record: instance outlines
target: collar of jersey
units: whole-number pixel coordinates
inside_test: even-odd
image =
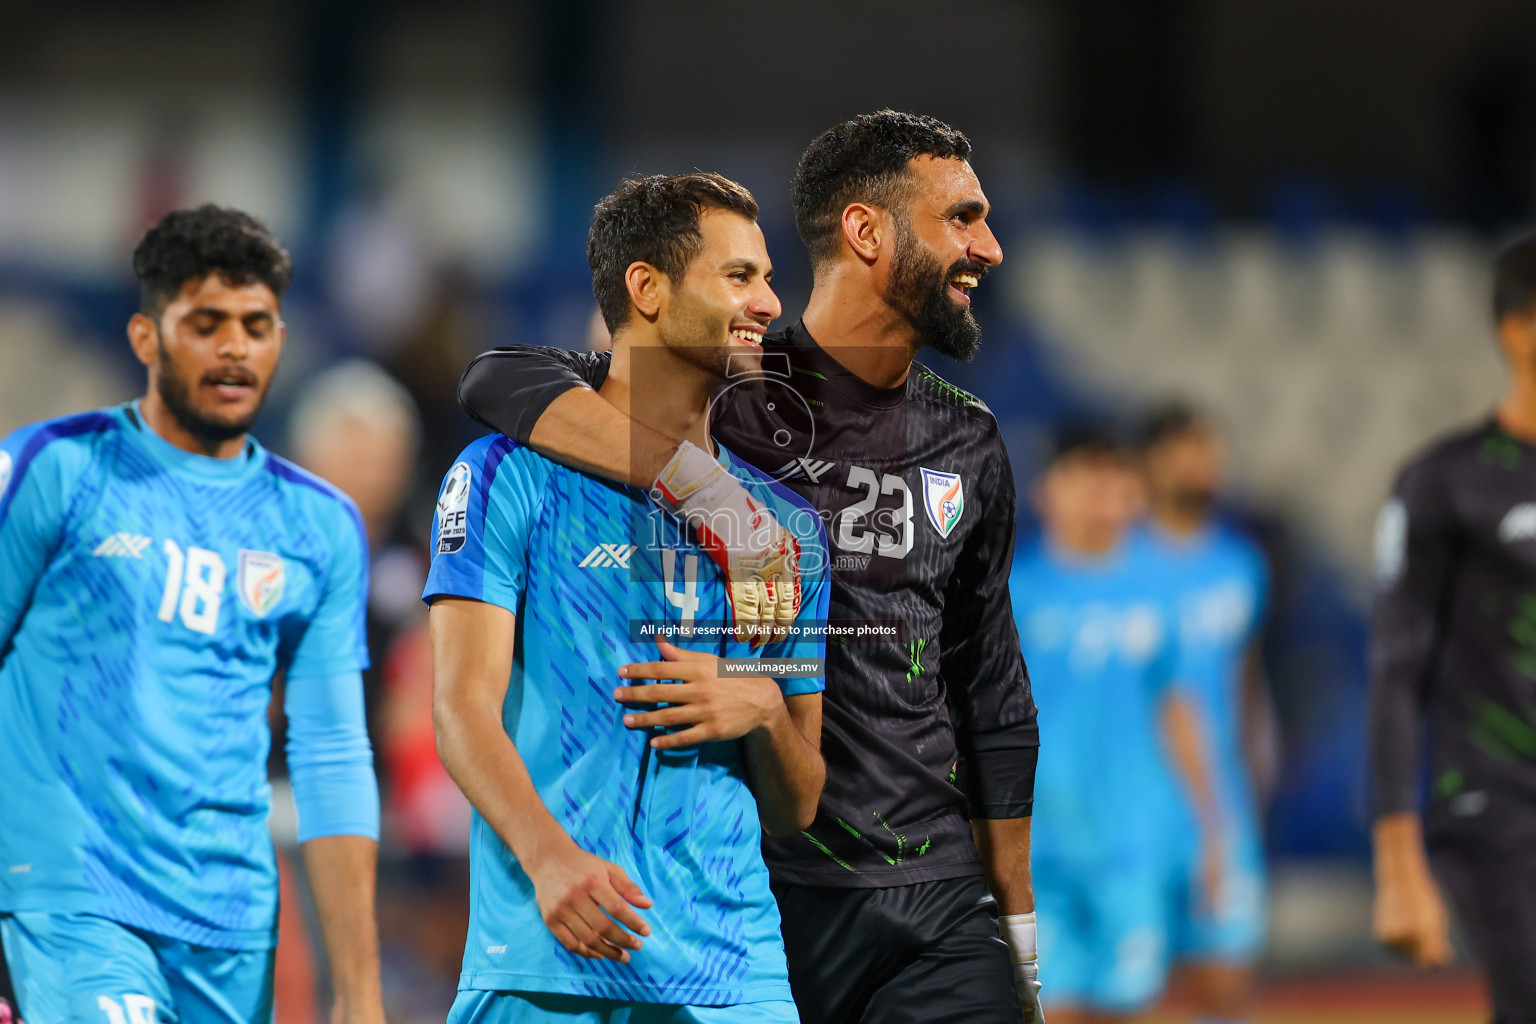
[[[883,388],[869,383],[845,368],[810,335],[802,320],[785,331],[786,341],[796,349],[807,368],[819,374],[829,385],[865,407],[880,409],[894,408],[906,401],[907,383],[911,378],[910,371],[906,382],[893,388]]]
[[[1127,539],[1123,538],[1116,546],[1103,554],[1093,555],[1068,550],[1047,533],[1043,532],[1039,543],[1046,559],[1059,570],[1076,573],[1111,574],[1124,566],[1128,555]]]
[[[1204,553],[1215,544],[1217,526],[1214,520],[1209,520],[1193,533],[1183,536],[1174,533],[1152,519],[1148,518],[1138,525],[1144,539],[1148,542],[1177,557],[1190,557]]]
[[[257,473],[265,461],[265,450],[248,434],[243,452],[235,458],[221,459],[186,451],[168,442],[148,426],[139,407],[140,403],[136,400],[119,407],[119,413],[126,422],[128,434],[157,462],[169,469],[190,474],[210,481],[237,482]]]

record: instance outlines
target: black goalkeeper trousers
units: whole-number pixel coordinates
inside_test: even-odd
[[[1431,850],[1431,863],[1459,923],[1488,976],[1496,1024],[1536,1024],[1536,849],[1510,848],[1485,837],[1468,837],[1436,842]]]
[[[942,1021],[970,1024],[1022,1024],[1022,1011],[1015,987],[1009,949],[998,933],[997,905],[979,876],[884,888],[846,889],[773,884],[781,914],[790,981],[802,1024],[935,1024]]]

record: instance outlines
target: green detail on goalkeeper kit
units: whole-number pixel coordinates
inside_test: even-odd
[[[915,677],[922,674],[923,668],[921,661],[922,653],[929,641],[925,639],[921,639],[908,642],[907,646],[909,657],[909,669],[906,675],[906,682],[911,683]]]
[[[872,842],[855,828],[842,819],[837,817],[836,822],[846,831],[857,839],[867,847],[878,854],[894,867],[898,862],[877,849]]]
[[[802,831],[802,836],[812,843],[815,847],[830,858],[839,865],[849,871],[855,871],[857,870],[840,858],[829,848],[808,831]]]
[[[877,854],[891,866],[899,866],[906,860],[909,852],[910,842],[907,837],[891,828],[883,816],[878,812],[871,812],[876,820],[896,842],[896,854],[894,858],[878,849],[870,839],[860,832],[857,828],[840,818],[834,819],[839,826],[866,847]],[[840,858],[825,844],[807,831],[803,831],[802,835],[818,849],[846,869],[852,871],[857,870]],[[925,836],[925,842],[911,854],[920,857],[932,847],[932,836]]]
[[[1511,657],[1511,661],[1515,668],[1528,678],[1536,680],[1536,596],[1526,595],[1518,599],[1514,617],[1508,625],[1508,635],[1519,645],[1519,649]]]
[[[1460,792],[1464,784],[1464,778],[1460,770],[1450,769],[1443,772],[1437,779],[1435,783],[1435,790],[1437,795],[1442,798],[1450,798]]]
[[[1521,452],[1519,443],[1501,431],[1495,431],[1485,438],[1479,448],[1479,458],[1486,464],[1495,466],[1512,472],[1518,470],[1521,460]]]
[[[895,840],[897,845],[896,859],[886,858],[888,862],[895,866],[901,864],[906,858],[907,849],[909,842],[906,836],[897,832],[891,828],[883,816],[878,812],[872,812],[877,821]],[[922,856],[931,846],[931,836],[925,836],[925,842],[916,852],[915,856]]]
[[[1474,744],[1491,756],[1507,761],[1514,755],[1536,760],[1536,728],[1508,710],[1488,700],[1481,700],[1474,709],[1475,719],[1469,737]]]
[[[940,397],[954,405],[963,406],[973,406],[982,404],[975,396],[952,384],[925,368],[921,372],[920,379],[926,384],[935,389]]]
[[[829,380],[824,374],[802,367],[796,366],[792,368],[792,373],[808,376],[824,381]]]

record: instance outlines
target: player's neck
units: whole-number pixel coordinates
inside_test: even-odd
[[[145,396],[138,402],[138,411],[146,426],[166,442],[187,452],[219,459],[234,459],[244,452],[246,436],[242,434],[232,439],[214,441],[200,437],[188,429],[163,402],[155,388],[151,387]]]
[[[1500,428],[1517,440],[1536,445],[1536,374],[1516,374],[1513,379],[1497,411],[1496,418]]]
[[[910,323],[872,289],[863,268],[849,268],[838,265],[818,271],[808,305],[802,319],[806,329],[821,348],[847,370],[867,383],[877,387],[894,388],[905,383],[912,362],[921,346],[917,333]]]
[[[688,441],[707,451],[715,451],[709,433],[709,397],[719,382],[706,371],[680,358],[663,345],[616,339],[609,372],[598,394],[636,422],[679,441]]]
[[[1206,515],[1200,512],[1183,509],[1175,505],[1156,506],[1151,509],[1150,519],[1156,528],[1177,540],[1186,541],[1192,539],[1204,530],[1208,521]]]
[[[1058,524],[1047,529],[1048,544],[1062,557],[1070,561],[1096,561],[1104,559],[1117,549],[1121,539],[1120,535],[1092,529],[1075,529]]]

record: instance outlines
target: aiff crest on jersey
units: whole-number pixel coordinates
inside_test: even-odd
[[[964,508],[963,483],[959,474],[940,472],[922,468],[924,503],[931,522],[942,537],[947,538],[962,516]]]
[[[269,552],[242,549],[239,553],[238,570],[238,590],[241,601],[250,612],[258,617],[265,617],[278,603],[283,593],[286,580],[284,561],[280,556]]]

